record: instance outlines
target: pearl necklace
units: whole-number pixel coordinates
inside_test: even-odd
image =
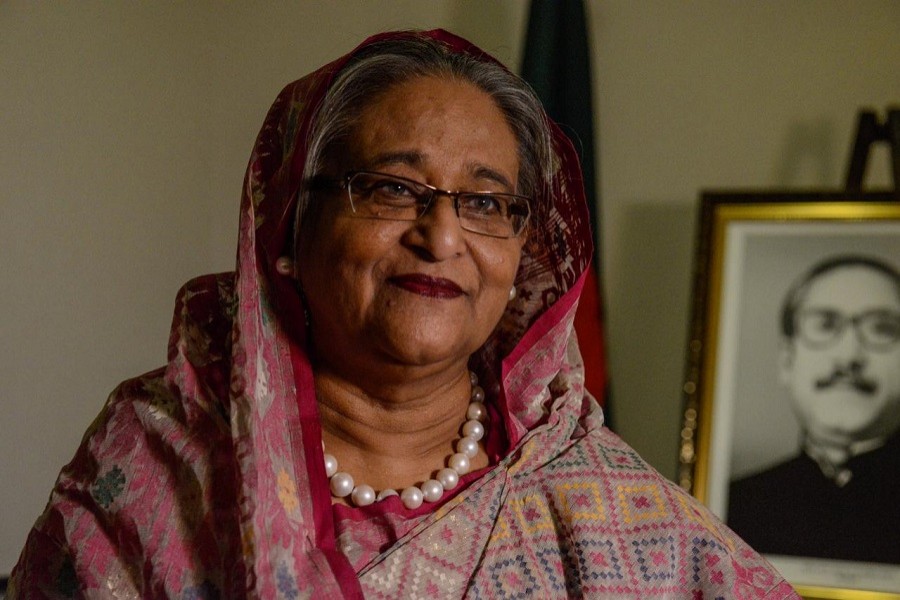
[[[461,428],[462,437],[455,444],[456,452],[446,458],[447,466],[437,471],[435,478],[430,479],[417,486],[411,486],[404,489],[398,494],[405,508],[414,509],[419,507],[425,502],[433,503],[440,500],[446,490],[450,490],[457,486],[460,476],[469,472],[471,467],[470,460],[478,454],[479,442],[485,434],[485,428],[483,424],[487,419],[487,411],[484,401],[484,390],[477,385],[478,379],[474,372],[469,371],[469,375],[472,389],[465,422]],[[356,485],[351,475],[338,470],[338,462],[332,454],[324,453],[325,469],[332,495],[337,498],[349,498],[354,506],[366,506],[391,496],[397,496],[398,492],[393,489],[384,489],[377,493],[371,486],[364,484]]]

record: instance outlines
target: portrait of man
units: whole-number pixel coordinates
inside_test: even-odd
[[[801,437],[797,454],[784,462],[731,482],[726,522],[758,551],[773,554],[900,564],[900,326],[900,271],[886,262],[875,257],[844,254],[823,259],[797,278],[784,299],[780,316],[780,346],[778,350],[778,379],[790,397],[791,409],[798,422]]]

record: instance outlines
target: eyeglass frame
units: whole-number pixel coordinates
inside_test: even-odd
[[[887,352],[893,349],[900,341],[900,336],[885,344],[873,344],[860,325],[862,321],[879,315],[894,319],[900,323],[900,311],[878,308],[868,310],[849,316],[839,311],[831,309],[823,309],[807,308],[798,312],[796,320],[796,330],[797,336],[807,348],[814,350],[823,350],[834,346],[845,332],[848,324],[852,325],[857,339],[862,347],[872,352]],[[830,313],[839,317],[838,325],[832,337],[822,342],[811,341],[804,333],[805,328],[801,325],[803,315],[811,313]]]
[[[314,190],[329,187],[335,187],[346,190],[352,211],[363,218],[407,222],[415,222],[426,214],[437,196],[443,195],[451,198],[453,208],[462,229],[476,234],[499,239],[509,239],[517,237],[526,229],[532,213],[531,206],[533,199],[527,196],[505,192],[456,190],[445,190],[417,180],[382,172],[362,169],[348,171],[340,178],[335,178],[322,175],[313,177],[310,183],[310,189]],[[429,190],[430,194],[425,203],[416,203],[420,207],[417,216],[411,219],[370,215],[362,215],[358,212],[354,201],[350,183],[352,179],[360,174],[379,176],[421,187]],[[459,213],[460,204],[459,197],[468,195],[477,196],[485,196],[502,200],[513,199],[523,201],[522,205],[514,205],[507,202],[507,209],[514,207],[518,208],[524,205],[525,215],[514,215],[522,217],[522,226],[516,231],[513,227],[512,218],[508,219],[512,233],[508,235],[499,235],[471,229],[466,226]],[[507,210],[507,214],[512,215],[512,211]]]

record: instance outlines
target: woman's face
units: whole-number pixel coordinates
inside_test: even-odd
[[[522,236],[504,240],[462,230],[450,198],[438,195],[426,213],[416,221],[391,221],[355,217],[344,190],[320,194],[310,222],[304,223],[297,259],[301,284],[307,299],[317,359],[352,374],[355,365],[370,366],[379,364],[447,366],[462,364],[484,343],[503,314],[521,257]],[[434,77],[421,77],[393,86],[364,108],[332,175],[340,177],[349,169],[383,172],[423,182],[442,189],[480,191],[487,189],[514,192],[519,170],[517,142],[502,113],[489,96],[468,82]]]

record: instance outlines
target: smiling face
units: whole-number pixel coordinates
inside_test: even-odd
[[[384,364],[464,368],[470,354],[484,343],[503,314],[521,257],[522,238],[498,239],[462,230],[449,197],[437,196],[426,214],[415,221],[396,221],[362,218],[353,214],[345,190],[320,193],[302,230],[297,257],[299,275],[311,316],[313,341],[318,361],[345,374],[368,372]],[[430,184],[441,189],[514,192],[519,170],[517,142],[504,117],[490,97],[467,81],[420,77],[390,88],[363,109],[340,157],[333,157],[329,175],[340,177],[347,171],[363,169],[391,174]]]
[[[889,435],[900,427],[900,342],[885,348],[871,349],[862,343],[857,325],[847,322],[831,343],[811,343],[798,332],[786,342],[781,355],[781,380],[791,391],[795,412],[806,430],[813,438],[826,443],[843,444]],[[886,275],[862,265],[840,267],[820,275],[811,282],[800,304],[796,320],[807,319],[807,325],[814,333],[831,331],[836,317],[852,318],[860,315],[878,313],[900,314],[900,300],[896,286]]]

